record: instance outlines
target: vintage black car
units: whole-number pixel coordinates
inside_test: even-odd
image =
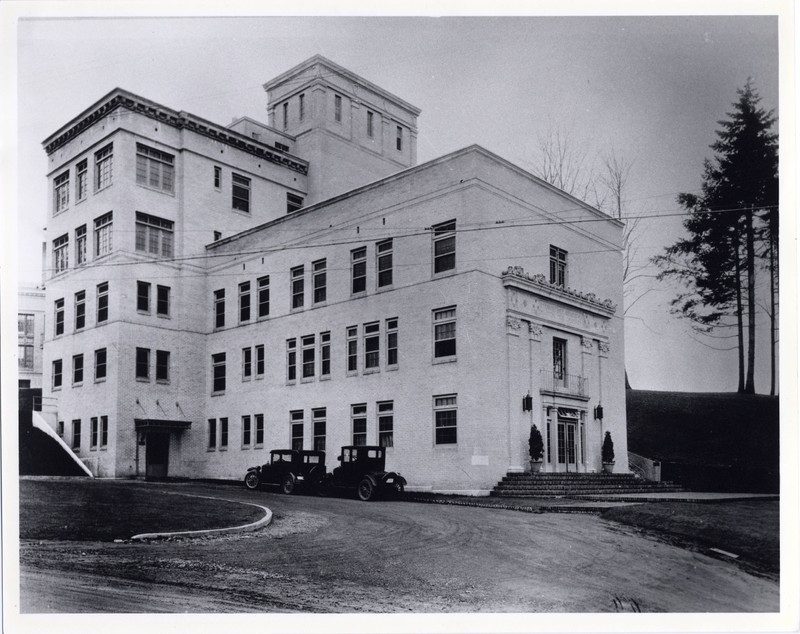
[[[336,490],[355,490],[359,498],[364,501],[372,500],[379,495],[390,496],[398,496],[402,494],[407,482],[398,472],[385,472],[385,448],[378,446],[363,446],[346,446],[341,448],[341,455],[337,458],[340,464],[322,480],[320,494],[326,494]]]
[[[316,490],[326,475],[325,452],[308,450],[277,449],[270,452],[270,461],[260,466],[249,468],[244,480],[245,486],[249,489],[255,489],[262,485],[273,485],[280,486],[281,491],[286,494],[292,494],[298,486],[304,486]]]

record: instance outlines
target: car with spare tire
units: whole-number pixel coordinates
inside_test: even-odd
[[[362,446],[343,446],[337,460],[341,463],[324,477],[320,484],[319,493],[324,495],[338,491],[355,492],[360,500],[368,501],[381,497],[398,497],[403,493],[408,481],[398,473],[385,470],[386,448],[381,446],[360,445]]]
[[[285,494],[293,494],[297,488],[305,488],[313,491],[317,490],[326,475],[325,452],[312,450],[276,449],[270,451],[269,462],[262,465],[249,468],[244,478],[244,483],[247,488],[253,490],[263,485],[280,487],[281,492]]]

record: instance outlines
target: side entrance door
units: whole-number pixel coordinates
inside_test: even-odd
[[[151,432],[147,434],[146,449],[146,478],[151,479],[166,478],[168,471],[169,444],[170,436],[168,433],[155,433]]]
[[[577,465],[577,448],[576,444],[577,430],[577,425],[575,422],[559,420],[557,429],[558,455],[559,470],[563,469],[568,472],[575,472],[578,470]]]

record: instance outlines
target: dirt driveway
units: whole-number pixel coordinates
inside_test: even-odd
[[[144,544],[24,540],[21,544],[21,612],[611,612],[615,611],[672,612],[779,611],[779,586],[776,580],[752,576],[731,564],[651,539],[591,515],[540,514],[396,502],[363,503],[355,500],[280,495],[215,485],[164,485],[165,490],[254,501],[274,510],[274,525],[254,533]]]

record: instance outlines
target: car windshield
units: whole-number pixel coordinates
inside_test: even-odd
[[[283,453],[277,452],[271,455],[271,463],[273,464],[283,462],[291,462],[291,455]]]

